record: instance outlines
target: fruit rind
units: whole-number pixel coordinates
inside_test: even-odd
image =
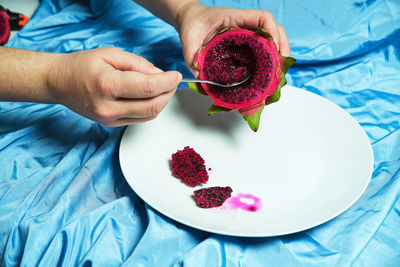
[[[207,94],[201,86],[202,85],[198,85],[198,83],[192,82],[188,82],[188,84],[189,88],[203,95],[207,95]]]
[[[229,112],[233,110],[228,108],[227,108],[214,105],[213,103],[208,110],[208,115],[210,115],[220,112]]]

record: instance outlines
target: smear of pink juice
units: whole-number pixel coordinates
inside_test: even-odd
[[[228,199],[228,205],[233,209],[240,209],[245,210],[251,212],[255,212],[262,208],[262,203],[260,198],[249,194],[240,193],[235,196]]]

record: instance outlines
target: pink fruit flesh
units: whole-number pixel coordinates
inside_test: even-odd
[[[199,75],[200,79],[210,80],[225,84],[236,82],[243,80],[248,73],[252,74],[250,80],[241,85],[232,88],[222,89],[220,87],[202,83],[202,87],[213,100],[215,105],[222,107],[233,109],[238,109],[248,107],[258,103],[264,100],[275,93],[281,80],[280,73],[280,59],[275,44],[272,39],[268,39],[252,31],[241,29],[233,29],[225,32],[215,37],[199,54],[197,60],[197,65],[199,69]]]
[[[230,195],[233,191],[229,186],[225,187],[221,187],[215,186],[217,187],[212,187],[200,189],[194,191],[194,195],[197,205],[202,208],[210,208],[222,206],[225,200],[232,196]]]
[[[183,183],[189,186],[193,187],[200,184],[205,184],[208,180],[208,174],[205,166],[205,162],[203,158],[192,148],[187,146],[182,150],[178,150],[176,153],[172,154],[171,164],[172,168],[172,174],[173,176],[181,179]]]

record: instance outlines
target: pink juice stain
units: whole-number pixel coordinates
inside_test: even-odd
[[[262,208],[262,203],[260,198],[252,195],[253,194],[249,194],[239,193],[239,194],[235,196],[228,199],[228,203],[231,208],[236,209],[240,209],[251,212],[255,212]]]

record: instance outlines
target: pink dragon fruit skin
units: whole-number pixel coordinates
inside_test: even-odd
[[[218,112],[225,111],[238,110],[247,122],[253,131],[257,131],[261,114],[265,105],[278,101],[280,97],[280,88],[286,84],[285,74],[287,73],[289,67],[295,62],[294,58],[281,56],[270,34],[261,28],[254,31],[243,29],[228,28],[223,30],[206,45],[197,51],[194,61],[194,66],[198,71],[198,78],[227,84],[242,80],[246,73],[251,73],[252,75],[250,79],[241,85],[227,89],[203,83],[199,84],[194,83],[190,83],[189,87],[202,94],[207,95],[213,100],[213,104],[208,111],[209,115]]]

